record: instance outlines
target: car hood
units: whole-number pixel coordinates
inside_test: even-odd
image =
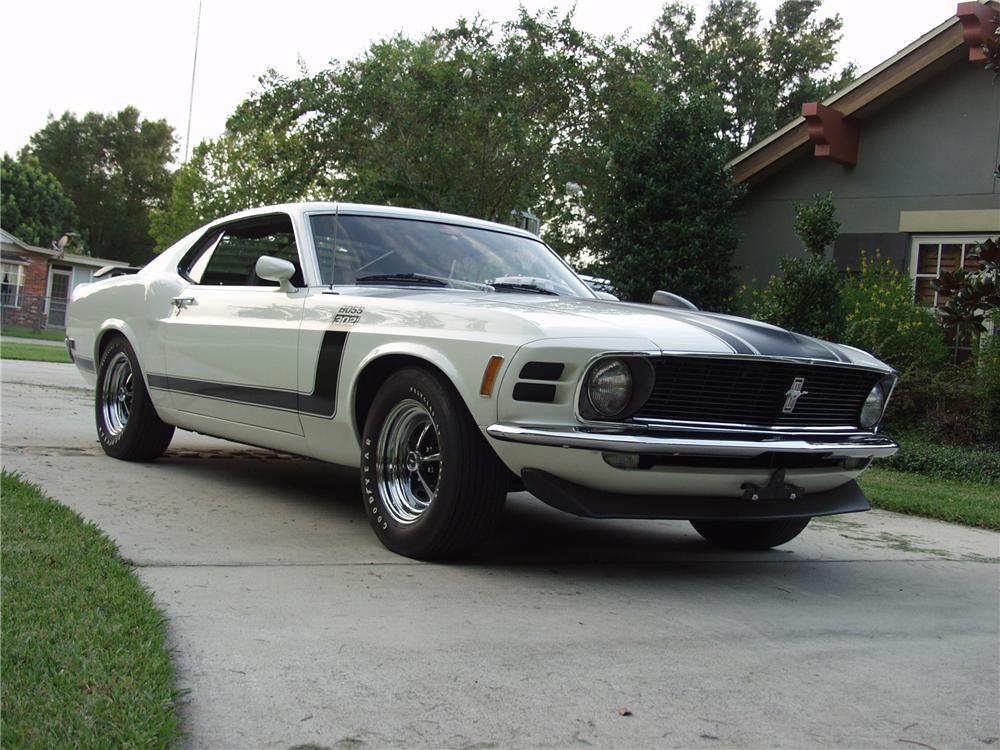
[[[356,288],[360,295],[418,302],[423,311],[455,314],[457,306],[473,307],[497,325],[518,327],[532,340],[548,338],[577,338],[586,337],[644,339],[649,341],[651,349],[665,352],[775,357],[800,359],[873,368],[890,372],[891,368],[869,354],[858,349],[791,332],[769,324],[728,315],[653,305],[527,294],[467,292],[456,290],[429,290]]]

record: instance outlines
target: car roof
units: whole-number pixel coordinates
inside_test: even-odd
[[[237,219],[269,214],[281,211],[300,216],[311,213],[332,213],[380,216],[445,223],[504,232],[540,241],[538,236],[517,227],[470,217],[428,210],[376,205],[335,202],[310,201],[269,205],[246,210],[216,219],[208,226]]]

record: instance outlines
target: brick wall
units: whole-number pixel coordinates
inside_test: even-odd
[[[2,325],[22,325],[36,330],[45,327],[46,323],[45,307],[49,269],[49,260],[47,256],[18,249],[18,254],[29,259],[31,263],[22,269],[22,302],[20,308],[2,308]]]

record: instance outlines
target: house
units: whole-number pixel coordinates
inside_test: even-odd
[[[806,254],[793,229],[793,205],[831,192],[842,231],[831,252],[842,269],[858,267],[860,255],[877,250],[913,277],[915,299],[932,305],[939,302],[930,282],[942,272],[970,264],[966,254],[980,240],[1000,234],[1000,81],[985,65],[984,44],[994,44],[1000,1],[960,2],[955,15],[826,100],[804,104],[801,116],[729,162],[736,181],[747,185],[750,192],[737,220],[741,238],[734,258],[743,279],[764,281],[777,270],[778,257]]]
[[[98,271],[106,267],[127,269],[128,263],[108,259],[77,255],[29,245],[8,232],[0,228],[0,280],[0,298],[3,325],[22,325],[33,329],[65,327],[67,305],[73,289],[80,284],[90,282]]]

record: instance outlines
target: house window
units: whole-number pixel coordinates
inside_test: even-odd
[[[0,286],[0,302],[4,308],[20,308],[23,301],[23,269],[21,265],[12,263],[3,263],[0,269],[0,278],[3,282]]]
[[[933,287],[933,282],[946,272],[954,272],[960,269],[971,271],[978,270],[978,262],[970,255],[980,241],[987,239],[987,235],[964,235],[951,236],[931,235],[913,237],[910,264],[911,275],[914,280],[915,302],[932,307],[941,307],[947,303],[947,298],[938,294]],[[947,330],[946,341],[952,349],[956,362],[969,358],[975,339],[970,333],[956,337],[954,330]]]

